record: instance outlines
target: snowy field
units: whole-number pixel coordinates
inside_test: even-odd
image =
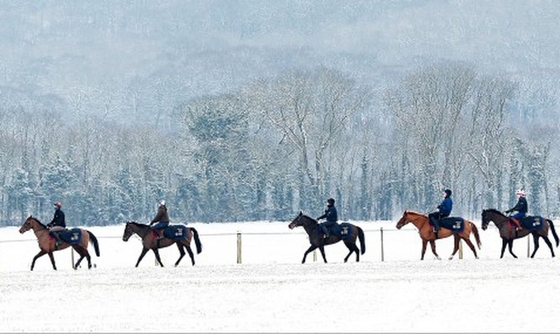
[[[160,251],[165,268],[156,267],[153,253],[148,253],[138,268],[134,267],[141,250],[140,238],[134,236],[127,242],[121,241],[124,225],[87,228],[99,238],[101,257],[92,256],[96,268],[87,271],[85,259],[78,271],[71,268],[72,251],[68,249],[55,253],[58,271],[53,270],[47,256],[38,259],[34,271],[29,270],[32,258],[39,251],[33,231],[21,235],[16,227],[0,228],[0,332],[175,332],[179,333],[196,332],[339,332],[560,332],[558,299],[560,295],[560,264],[543,242],[534,260],[527,258],[527,252],[533,249],[527,237],[514,243],[514,250],[520,259],[513,259],[508,253],[499,260],[501,240],[494,226],[483,232],[477,220],[482,242],[478,260],[464,244],[463,259],[446,260],[452,251],[452,237],[437,241],[438,251],[443,260],[435,260],[428,248],[425,261],[420,261],[421,241],[415,227],[410,224],[398,231],[395,227],[396,221],[353,222],[365,230],[367,251],[356,264],[354,254],[347,263],[342,263],[348,249],[341,243],[325,247],[328,263],[324,264],[318,252],[316,261],[311,253],[304,265],[300,262],[309,244],[303,228],[288,229],[288,221],[217,224],[188,223],[198,231],[203,245],[202,254],[195,254],[196,266],[191,266],[188,254],[177,268],[172,265],[180,254],[174,245]],[[241,233],[241,263],[238,263],[238,232]]]

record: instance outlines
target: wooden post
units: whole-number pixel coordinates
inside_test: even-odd
[[[527,256],[529,259],[530,255],[530,242],[531,238],[527,237]]]
[[[384,246],[383,239],[384,241],[383,234],[383,227],[381,227],[380,230],[380,235],[381,241],[380,239],[381,255],[381,260],[383,263],[384,259]]]
[[[242,263],[242,238],[241,233],[239,230],[237,233],[237,263],[240,264]]]
[[[313,261],[316,262],[317,260],[317,250],[316,248],[313,252]]]
[[[75,249],[71,248],[71,267],[74,268],[74,250]],[[77,269],[76,267],[75,269]]]
[[[463,244],[462,240],[459,240],[459,259],[463,259]]]

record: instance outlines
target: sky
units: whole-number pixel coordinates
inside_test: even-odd
[[[479,228],[482,244],[477,260],[465,246],[462,258],[447,259],[452,250],[452,238],[438,240],[437,245],[442,260],[438,260],[428,251],[424,261],[420,260],[421,241],[415,227],[409,224],[399,231],[395,227],[396,221],[351,222],[365,229],[366,251],[357,264],[354,255],[345,263],[346,248],[341,242],[325,248],[328,264],[309,255],[305,264],[300,261],[309,244],[303,228],[288,229],[289,221],[212,224],[188,223],[199,232],[203,247],[202,253],[195,255],[196,264],[192,267],[187,257],[176,267],[172,266],[180,253],[174,246],[162,249],[161,254],[165,267],[157,267],[152,252],[148,253],[138,268],[134,267],[141,250],[141,240],[135,235],[127,242],[121,241],[125,224],[103,227],[87,227],[99,240],[101,256],[92,258],[96,268],[86,269],[85,262],[77,271],[71,268],[72,252],[67,249],[55,253],[58,270],[53,270],[47,256],[38,259],[34,271],[29,270],[32,257],[39,251],[33,231],[19,234],[19,226],[0,229],[0,332],[187,333],[268,333],[288,333],[462,332],[560,332],[557,298],[560,294],[560,262],[551,256],[547,247],[542,245],[534,259],[527,258],[527,249],[533,249],[527,237],[514,243],[514,250],[520,258],[516,259],[507,254],[499,260],[501,240],[493,224],[485,231]],[[241,233],[241,263],[237,263],[237,233]]]

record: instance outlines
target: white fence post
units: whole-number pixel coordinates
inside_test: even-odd
[[[237,231],[237,263],[240,264],[242,263],[242,239],[241,232],[239,231]]]

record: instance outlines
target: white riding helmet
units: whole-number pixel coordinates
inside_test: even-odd
[[[518,191],[517,189],[516,195],[523,197],[525,196],[525,191],[523,189],[519,189]]]
[[[165,204],[165,200],[161,200],[159,203],[160,206],[164,206]]]

